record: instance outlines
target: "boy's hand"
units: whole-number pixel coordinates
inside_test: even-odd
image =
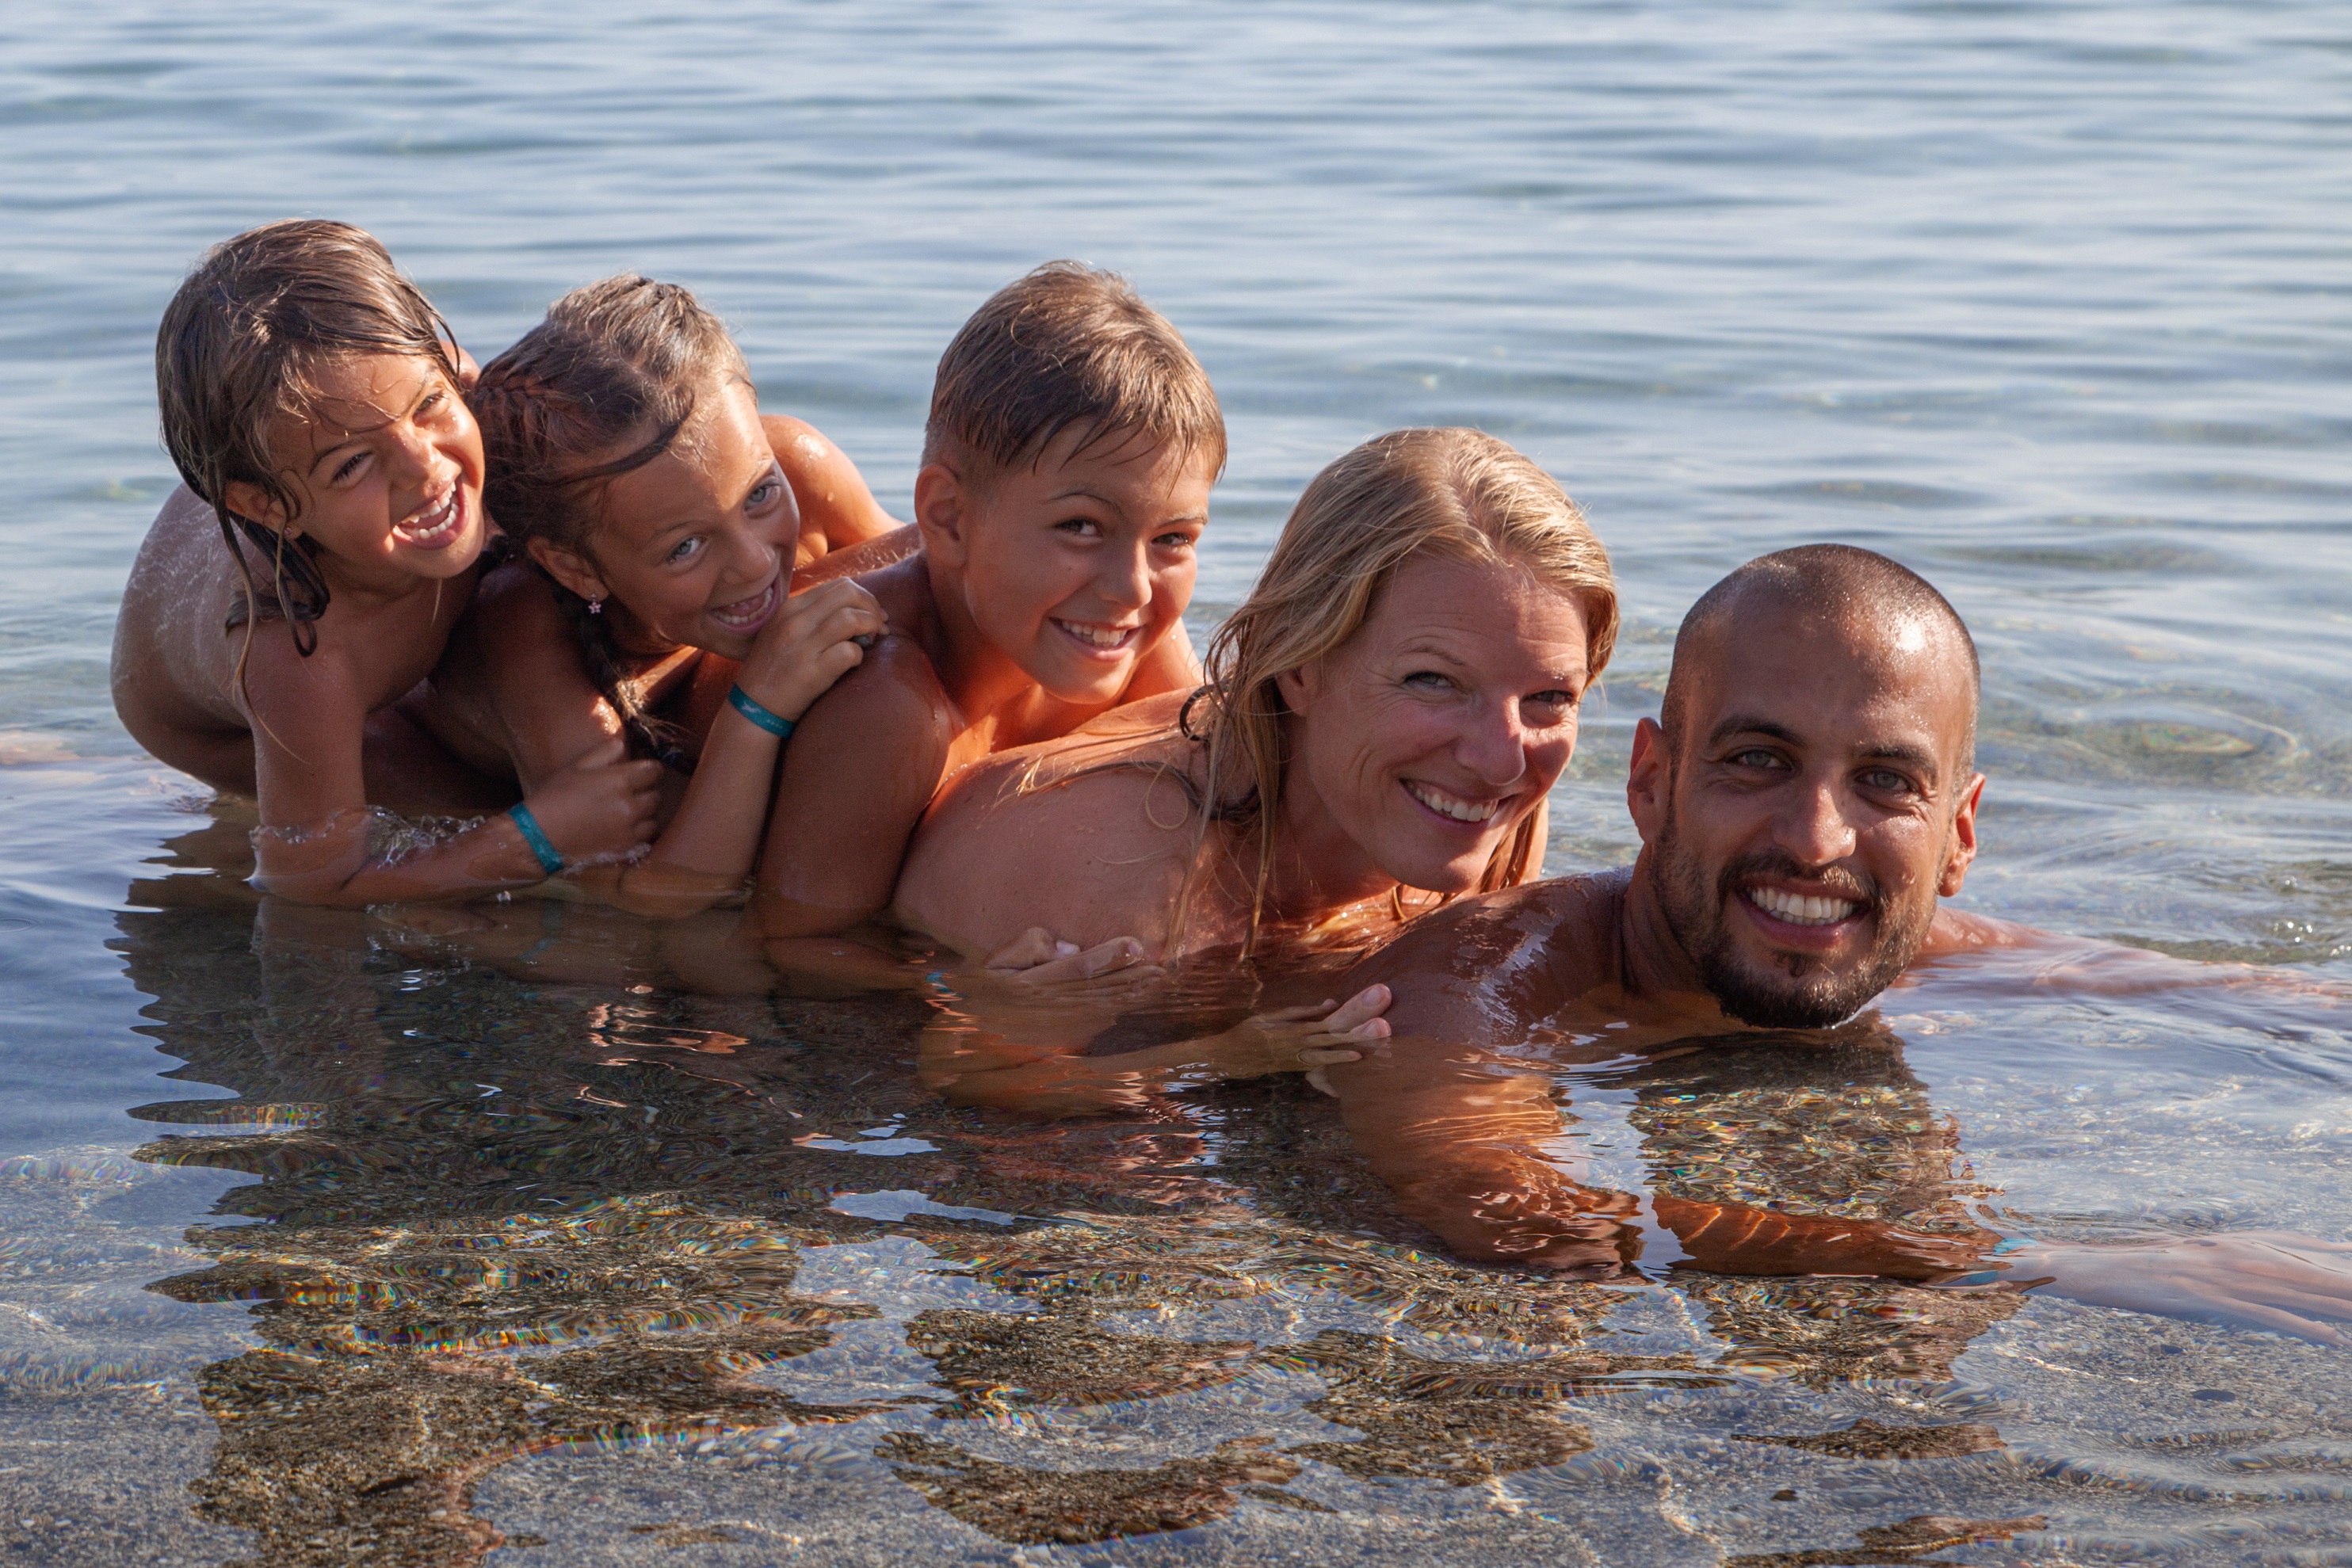
[[[1387,1037],[1391,1027],[1381,1016],[1391,999],[1387,987],[1375,984],[1354,995],[1344,1006],[1329,1000],[1316,1006],[1286,1009],[1252,1018],[1211,1040],[1211,1063],[1226,1077],[1243,1078],[1286,1071],[1307,1071],[1335,1064],[1360,1060],[1362,1043]]]
[[[550,777],[525,802],[547,837],[568,863],[626,857],[655,838],[661,765],[651,760],[628,760],[625,743],[616,737],[585,754]]]
[[[853,580],[834,579],[785,600],[774,617],[761,630],[738,674],[737,683],[748,695],[782,718],[795,721],[841,676],[862,663],[866,647],[887,630],[887,617],[870,593]]]

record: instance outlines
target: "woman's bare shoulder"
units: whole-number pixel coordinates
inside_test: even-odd
[[[961,771],[933,805],[912,845],[896,894],[901,919],[961,946],[986,950],[1034,925],[1082,944],[1131,934],[1152,943],[1198,837],[1198,789],[1192,745],[1165,731],[1107,738],[1082,733],[992,756]]]

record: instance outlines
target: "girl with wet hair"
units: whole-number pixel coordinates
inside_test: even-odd
[[[216,246],[186,278],[164,312],[156,348],[163,440],[184,483],[150,529],[125,591],[111,662],[114,701],[127,729],[156,757],[221,789],[258,797],[257,884],[293,900],[348,905],[480,894],[538,883],[566,863],[631,852],[653,831],[653,768],[624,767],[617,744],[546,777],[506,813],[458,831],[413,831],[390,813],[490,810],[516,800],[512,789],[460,766],[420,728],[409,701],[471,600],[486,535],[481,437],[460,391],[468,367],[444,322],[373,236],[346,224],[300,219],[261,226]]]
[[[541,323],[486,366],[470,397],[485,437],[488,503],[520,559],[493,572],[434,680],[434,726],[470,764],[530,787],[618,744],[663,769],[663,829],[644,860],[591,879],[601,895],[645,914],[688,915],[740,891],[758,853],[781,749],[806,707],[861,659],[886,622],[870,595],[845,573],[889,561],[900,543],[848,459],[803,423],[761,417],[745,361],[724,326],[682,287],[625,275],[576,289],[555,302]],[[822,583],[793,596],[794,566],[824,555]]]

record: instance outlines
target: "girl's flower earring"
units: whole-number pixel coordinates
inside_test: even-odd
[[[592,615],[601,615],[604,600],[602,596],[598,596],[588,601],[586,606],[587,612]]]

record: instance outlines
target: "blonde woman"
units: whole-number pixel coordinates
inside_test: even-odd
[[[1062,740],[1001,755],[964,773],[936,803],[913,845],[895,894],[898,918],[963,952],[1002,965],[1027,931],[1040,958],[1128,940],[1134,958],[1165,963],[1222,948],[1247,956],[1300,946],[1367,945],[1452,895],[1510,886],[1540,874],[1546,796],[1572,753],[1581,700],[1612,653],[1619,614],[1606,552],[1573,503],[1543,470],[1499,440],[1468,429],[1397,431],[1360,446],[1320,473],[1300,499],[1255,591],[1213,639],[1200,691],[1135,705]],[[1210,1041],[1092,1060],[1089,1082],[1109,1071],[1150,1075],[1207,1059],[1227,1074],[1336,1061],[1350,1031],[1377,1030],[1385,997],[1365,994],[1328,1017],[1328,1006],[1267,1017]],[[968,1100],[983,1078],[1032,1108],[1077,1069],[1064,1047],[1027,1047],[1036,1071],[1008,1071],[998,1043],[961,1071]]]

